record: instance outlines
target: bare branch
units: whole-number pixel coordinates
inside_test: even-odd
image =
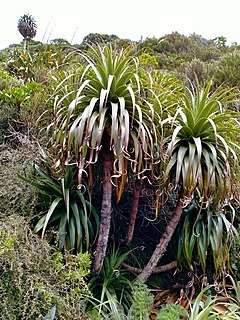
[[[156,267],[153,269],[153,273],[161,273],[172,269],[176,267],[177,267],[178,263],[177,260],[175,260],[167,264],[162,266]],[[121,267],[131,272],[140,274],[141,273],[143,269],[134,267],[127,264],[123,262],[121,265]]]

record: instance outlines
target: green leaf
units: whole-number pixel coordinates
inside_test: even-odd
[[[77,250],[78,252],[82,252],[82,244],[83,236],[81,222],[80,218],[80,214],[78,206],[76,202],[74,201],[75,202],[71,202],[71,206],[73,214],[75,218],[76,229],[76,233],[77,239],[76,238],[77,246]]]
[[[59,235],[60,233],[59,242],[59,250],[61,250],[65,247],[67,232],[67,216],[65,211],[63,211],[61,217],[59,227]]]
[[[70,218],[69,225],[69,232],[68,236],[69,240],[69,245],[68,249],[70,252],[70,250],[72,251],[75,247],[75,241],[76,237],[75,239],[76,234],[75,225],[75,218],[73,214]]]
[[[187,151],[187,148],[183,146],[180,146],[178,152],[177,159],[176,176],[176,186],[179,182],[180,176],[180,174],[182,170],[182,168],[183,160]]]
[[[56,208],[60,202],[61,200],[62,202],[62,198],[58,198],[60,197],[57,198],[52,202],[48,211],[45,219],[42,233],[42,238],[44,235],[45,231],[48,224],[49,220],[51,217]]]
[[[38,222],[34,229],[34,233],[35,231],[36,233],[40,231],[44,226],[44,225],[46,218],[47,215],[44,215]]]
[[[53,179],[46,173],[37,165],[35,164],[34,168],[35,168],[38,173],[43,180],[39,180],[41,181],[48,185],[60,194],[61,194],[61,190],[59,186],[54,179]]]

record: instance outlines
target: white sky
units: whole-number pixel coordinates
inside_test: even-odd
[[[195,32],[197,34],[207,39],[212,39],[219,36],[223,36],[227,38],[229,44],[236,42],[240,45],[240,0],[128,0],[19,0],[1,0],[0,37],[0,50],[5,48],[12,44],[21,42],[22,38],[17,29],[18,19],[24,14],[31,14],[35,19],[38,27],[37,36],[33,39],[45,42],[57,38],[62,38],[67,40],[73,44],[80,44],[84,36],[90,33],[99,33],[114,34],[122,38],[127,38],[133,40],[140,40],[141,36],[144,38],[149,37],[160,37],[172,32],[176,31],[187,36]]]

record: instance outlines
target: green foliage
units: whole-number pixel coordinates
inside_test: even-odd
[[[72,253],[88,251],[95,241],[98,230],[99,219],[95,211],[90,202],[86,187],[83,185],[77,185],[77,168],[74,166],[67,166],[66,170],[63,174],[58,172],[49,158],[43,153],[43,169],[35,164],[34,168],[36,175],[31,179],[20,176],[21,179],[29,183],[40,191],[39,197],[41,200],[41,205],[48,207],[47,213],[43,215],[34,228],[36,233],[42,230],[42,236],[44,236],[46,230],[50,227],[58,231],[59,237],[59,249],[62,250],[64,249]]]
[[[232,290],[235,291],[231,294],[231,298],[239,304],[240,302],[240,283],[239,279],[237,279],[233,277],[230,275],[229,274],[226,278],[226,281],[230,283],[230,289],[232,286]]]
[[[208,40],[196,34],[193,34],[189,36],[182,35],[177,32],[173,32],[172,34],[167,34],[160,38],[148,38],[143,41],[138,46],[143,49],[148,53],[155,55],[157,61],[160,67],[167,70],[174,71],[180,67],[182,63],[190,62],[194,59],[198,59],[205,62],[209,62],[212,60],[216,60],[221,54],[221,49],[210,40]]]
[[[174,182],[176,190],[180,192],[185,208],[189,205],[193,198],[199,202],[193,215],[191,211],[191,205],[181,225],[178,258],[183,253],[191,268],[197,252],[204,273],[206,269],[206,261],[208,248],[213,255],[215,271],[224,270],[228,258],[227,253],[230,236],[235,234],[231,219],[227,218],[223,211],[227,203],[237,204],[239,194],[237,190],[239,186],[236,172],[240,169],[238,160],[239,148],[236,138],[239,134],[239,124],[236,120],[237,114],[227,109],[228,105],[237,99],[237,92],[233,89],[225,89],[220,87],[211,92],[211,81],[202,89],[197,81],[197,87],[187,91],[182,100],[182,107],[178,108],[174,120],[174,130],[170,141],[167,145],[165,166],[163,170],[163,190],[170,181],[170,186]]]
[[[182,191],[185,196],[191,198],[196,188],[199,190],[202,201],[214,201],[215,204],[222,203],[229,200],[235,192],[234,188],[238,185],[234,174],[238,164],[238,160],[237,155],[239,148],[235,143],[235,137],[239,132],[239,124],[233,120],[238,115],[226,109],[228,105],[237,100],[237,92],[232,89],[225,89],[221,87],[211,92],[211,81],[202,89],[198,83],[197,87],[191,91],[190,90],[184,95],[182,107],[177,109],[174,121],[175,126],[170,143],[168,144],[166,154],[167,159],[164,171],[163,183],[165,184],[169,179],[174,179],[176,188],[181,180],[182,186]]]
[[[180,69],[181,65],[184,63],[184,59],[180,56],[174,53],[170,54],[160,53],[157,56],[156,54],[156,59],[158,64],[161,69],[169,71],[176,74],[176,70]]]
[[[36,203],[37,195],[34,189],[30,186],[21,181],[17,177],[17,173],[20,172],[23,174],[29,171],[30,164],[36,156],[34,151],[34,147],[31,143],[27,144],[26,137],[19,134],[18,141],[19,146],[12,149],[8,146],[3,144],[1,145],[0,160],[0,217],[7,216],[17,212],[20,215],[30,216],[33,214]],[[23,148],[22,143],[26,143]]]
[[[157,315],[157,320],[178,320],[185,319],[185,320],[189,319],[189,316],[187,311],[186,310],[186,309],[179,305],[172,304],[168,304],[161,308],[160,312]]]
[[[225,48],[226,47],[227,39],[223,36],[219,36],[221,37],[217,37],[212,40],[218,47],[223,47]]]
[[[218,84],[224,84],[225,86],[232,87],[238,86],[240,81],[239,76],[240,51],[239,49],[235,49],[234,51],[223,54],[219,59],[215,66],[214,81]]]
[[[8,58],[6,62],[6,68],[8,72],[18,78],[23,80],[24,82],[31,81],[37,81],[43,83],[50,82],[50,71],[53,70],[66,67],[70,61],[72,61],[74,50],[69,51],[54,45],[41,45],[35,52],[33,49],[26,52],[19,49],[12,51]]]
[[[47,92],[41,84],[35,82],[31,82],[24,85],[10,88],[2,90],[0,93],[0,143],[8,143],[15,146],[20,145],[25,139],[25,143],[34,136],[40,138],[41,138],[41,133],[39,132],[39,128],[37,120],[39,116],[45,108],[47,96]],[[46,125],[46,121],[45,123],[42,125]]]
[[[226,320],[230,319],[235,320],[240,319],[240,308],[236,302],[234,301],[230,303],[223,303],[219,302],[217,297],[212,296],[210,290],[211,286],[202,289],[193,302],[192,302],[190,310],[191,310],[189,320],[210,320],[219,319]],[[224,314],[218,312],[213,308],[217,305],[219,305],[219,306],[223,305],[228,308]]]
[[[179,79],[172,75],[164,73],[160,70],[152,70],[147,73],[140,71],[140,80],[142,84],[143,88],[142,94],[149,104],[153,106],[154,110],[154,114],[153,121],[156,121],[156,128],[158,139],[158,148],[156,148],[156,152],[159,152],[159,149],[162,145],[163,141],[167,140],[169,136],[172,132],[170,128],[170,121],[172,115],[173,117],[176,113],[176,110],[179,105],[179,101],[183,99],[185,88],[183,84]]]
[[[195,58],[190,61],[185,62],[180,65],[178,70],[181,75],[182,73],[182,77],[186,83],[186,79],[192,83],[193,85],[196,81],[196,77],[200,83],[203,85],[206,85],[213,77],[216,67],[216,63],[210,62],[205,62],[197,58]],[[189,82],[185,84],[188,86]]]
[[[62,67],[65,68],[69,63],[73,61],[75,50],[71,49],[71,50],[67,49],[62,45],[64,44],[57,44],[53,45],[43,45],[38,51],[34,53],[34,61],[36,65],[36,71],[39,69],[43,68],[43,70],[45,66],[48,70],[52,70],[57,69]]]
[[[227,215],[214,209],[216,202],[232,201],[239,188],[237,176],[239,152],[237,147],[239,135],[237,118],[227,108],[227,104],[237,103],[235,93],[222,87],[215,90],[208,80],[214,74],[216,83],[227,87],[238,84],[239,48],[232,50],[196,35],[188,37],[175,33],[157,39],[147,39],[139,44],[144,53],[134,55],[129,51],[95,47],[83,54],[69,51],[70,45],[61,39],[54,39],[50,45],[32,43],[28,52],[17,50],[5,52],[1,55],[2,62],[7,59],[6,68],[11,75],[0,71],[1,106],[0,117],[1,143],[6,141],[4,135],[12,134],[20,146],[24,140],[30,147],[29,138],[8,122],[10,118],[16,119],[16,109],[20,108],[18,123],[27,125],[28,133],[32,133],[39,112],[43,112],[44,128],[51,122],[47,130],[53,137],[48,141],[52,146],[54,161],[35,167],[35,176],[31,183],[41,189],[42,213],[36,229],[50,235],[50,231],[59,235],[60,248],[89,251],[94,243],[99,221],[87,195],[78,189],[85,181],[86,176],[92,181],[92,164],[101,163],[101,149],[107,145],[113,156],[113,180],[119,200],[129,172],[148,180],[161,176],[160,183],[168,198],[175,183],[174,195],[183,187],[188,203],[195,194],[193,190],[200,189],[203,210],[185,211],[179,245],[179,256],[183,253],[192,271],[193,262],[200,261],[202,268],[206,269],[206,251],[213,254],[216,271],[228,253],[227,244],[233,229]],[[19,169],[24,176],[23,167],[27,170],[29,155],[25,149],[2,149],[0,159],[0,203],[1,215],[8,215],[16,211],[20,214],[32,216],[37,193],[17,179],[15,172]],[[128,277],[120,267],[117,255],[107,256],[103,273],[91,282],[97,298],[93,304],[99,317],[125,317],[130,304],[126,302],[131,287]],[[89,48],[85,43],[114,42],[118,48],[121,40],[114,36],[94,34],[87,36],[83,49]],[[181,73],[181,78],[188,77],[195,88],[188,91],[177,78],[152,69],[159,66],[165,70],[171,70],[173,74]],[[6,232],[1,234],[2,240],[1,255],[12,252],[15,243],[14,237],[6,238]],[[231,246],[230,264],[238,277],[238,238]],[[41,314],[47,319],[60,311],[53,298]],[[74,267],[62,276],[69,283],[74,282],[76,274],[69,275]],[[72,290],[73,298],[69,300],[69,305],[75,302],[79,293],[76,288],[76,296]],[[145,300],[139,289],[138,302]],[[201,89],[195,75],[206,86]],[[66,271],[63,261],[59,257],[61,269]],[[147,73],[138,66],[138,58],[143,66]],[[161,166],[154,169],[161,156]],[[47,104],[54,105],[53,110],[48,110]],[[129,42],[122,39],[125,48]],[[48,101],[47,94],[54,92]],[[210,202],[212,207],[205,208]]]
[[[194,271],[193,264],[197,262],[201,265],[203,273],[207,272],[206,268],[208,260],[213,258],[215,272],[215,276],[221,275],[221,271],[224,272],[228,269],[229,249],[232,243],[238,234],[234,226],[234,220],[235,212],[232,207],[232,212],[225,208],[225,211],[213,211],[213,209],[210,205],[206,208],[200,207],[197,200],[193,200],[191,204],[184,211],[182,223],[180,224],[178,232],[179,236],[178,241],[178,259],[182,260],[183,257],[188,264],[192,272]]]
[[[39,84],[34,82],[30,82],[25,85],[23,85],[19,87],[13,87],[10,89],[5,89],[1,90],[0,95],[0,101],[1,105],[5,106],[7,105],[16,107],[16,108],[19,113],[21,105],[29,99],[31,94],[42,91],[42,86]]]
[[[31,320],[43,319],[52,308],[56,308],[56,319],[87,319],[84,313],[82,304],[85,298],[90,294],[88,290],[84,279],[89,274],[90,260],[88,254],[80,254],[76,256],[68,256],[68,264],[65,264],[62,255],[50,248],[46,241],[40,239],[32,233],[24,219],[17,215],[13,215],[5,219],[0,219],[0,271],[1,275],[0,290],[0,306],[2,319]]]
[[[237,232],[238,231],[231,243],[230,252],[230,267],[232,270],[232,271],[236,276],[239,281],[240,281],[240,231],[238,228]]]
[[[56,96],[54,108],[54,120],[51,126],[53,134],[52,145],[61,146],[60,155],[62,159],[60,163],[73,162],[78,164],[79,174],[79,179],[88,166],[97,162],[103,144],[113,153],[114,159],[113,177],[120,180],[115,182],[117,192],[120,199],[126,173],[129,169],[141,177],[152,168],[156,142],[155,115],[152,106],[140,98],[141,85],[136,74],[137,70],[133,58],[127,50],[116,50],[110,47],[92,47],[86,56],[84,53],[82,57],[87,61],[88,65],[82,75],[78,90],[75,94],[75,98],[69,104],[67,100],[68,95],[72,95],[72,91],[68,92],[62,97]],[[65,86],[64,80],[59,86]]]
[[[132,285],[130,279],[129,281],[130,274],[129,272],[121,268],[121,264],[129,253],[130,252],[123,252],[119,249],[115,249],[115,245],[113,247],[107,256],[105,257],[103,267],[100,276],[94,276],[89,282],[89,288],[96,300],[97,301],[91,300],[92,306],[89,307],[90,310],[98,309],[98,315],[111,316],[116,320],[122,320],[124,313],[126,313],[130,306],[131,300],[131,289]]]
[[[95,33],[91,33],[89,34],[83,38],[83,40],[81,44],[81,47],[84,49],[89,49],[90,46],[102,44],[112,44],[116,43],[119,39],[116,35],[112,35]]]
[[[22,134],[35,135],[37,126],[36,121],[40,113],[42,113],[44,106],[42,102],[46,97],[43,87],[41,84],[34,82],[29,82],[24,85],[14,86],[4,89],[0,91],[0,113],[1,117],[0,124],[0,129],[3,133],[2,138],[4,138],[4,135],[11,136],[10,131],[14,131],[19,132],[19,136]]]
[[[66,39],[60,38],[54,38],[56,39],[52,39],[50,42],[51,44],[59,46],[70,46],[70,44]]]
[[[0,90],[11,89],[13,87],[18,87],[23,84],[22,83],[22,82],[15,77],[7,73],[4,69],[0,69]]]
[[[141,66],[145,68],[149,68],[150,69],[158,67],[158,63],[155,56],[153,55],[148,54],[146,53],[142,53],[138,58]]]
[[[27,92],[23,89],[25,87],[15,87],[8,90],[6,89],[1,91],[0,94],[0,101],[2,105],[6,105],[15,106],[17,111],[21,110],[20,109],[21,104],[30,98],[30,97]]]
[[[193,58],[196,53],[196,50],[200,48],[199,47],[209,46],[212,44],[200,36],[195,35],[195,34],[189,37],[186,36],[178,33],[179,32],[173,32],[172,34],[168,34],[161,38],[158,45],[158,50],[159,52],[170,53],[181,54],[185,53],[187,57],[191,54]]]
[[[131,320],[136,320],[134,319],[142,320],[146,320],[150,319],[151,310],[153,303],[153,296],[147,286],[147,285],[138,280],[133,284],[132,289],[132,294],[131,292],[132,298],[132,304],[128,313],[128,319]]]
[[[24,52],[21,50],[15,49],[8,58],[6,62],[6,68],[9,73],[14,76],[25,81],[30,81],[35,80],[34,77],[34,62],[33,55],[29,52]]]
[[[48,85],[51,95],[49,99],[49,106],[53,106],[57,107],[55,99],[60,96],[62,100],[61,103],[66,104],[70,104],[76,97],[76,93],[81,85],[82,81],[82,75],[86,67],[80,63],[75,64],[72,64],[70,68],[65,69],[61,69],[55,70],[54,74],[52,75],[50,84]],[[52,110],[45,110],[45,111],[40,119],[44,119],[48,117],[52,120]],[[49,126],[49,132],[50,130],[51,126]]]

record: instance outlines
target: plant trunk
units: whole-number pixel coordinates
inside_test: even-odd
[[[27,49],[27,40],[28,39],[24,38],[23,43],[23,52],[25,53]]]
[[[175,230],[181,217],[183,210],[183,205],[181,199],[178,202],[176,209],[171,219],[167,225],[166,229],[159,242],[148,263],[145,267],[142,272],[138,277],[142,282],[146,282],[149,277],[153,272],[154,268],[156,268],[158,262],[164,254],[170,241],[171,240]]]
[[[99,234],[95,253],[95,257],[93,263],[93,274],[99,274],[102,268],[103,263],[106,252],[108,241],[110,229],[111,220],[112,206],[111,202],[112,200],[112,185],[111,181],[112,169],[112,163],[111,154],[108,150],[103,153],[103,190],[101,210],[101,214]]]
[[[128,244],[132,241],[135,225],[138,209],[139,198],[141,190],[141,182],[138,180],[137,180],[135,185],[133,197],[133,202],[132,207],[129,224],[127,233],[126,238],[126,244]]]

